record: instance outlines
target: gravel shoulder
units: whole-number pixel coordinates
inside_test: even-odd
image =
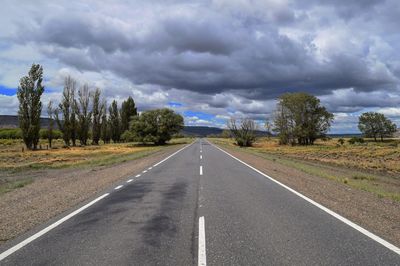
[[[400,202],[385,198],[380,198],[369,192],[355,189],[335,181],[311,175],[299,170],[279,163],[279,159],[275,161],[266,159],[254,154],[235,148],[224,146],[219,147],[223,149],[240,159],[272,177],[277,180],[343,216],[395,245],[400,247]],[[338,168],[337,171],[343,171],[343,168]]]
[[[0,196],[0,245],[45,222],[65,211],[94,196],[99,192],[110,187],[113,184],[139,173],[145,168],[161,160],[174,152],[184,145],[173,145],[145,157],[110,166],[99,166],[91,168],[77,169],[58,169],[34,171],[23,174],[27,177],[32,177],[34,182],[26,186]]]

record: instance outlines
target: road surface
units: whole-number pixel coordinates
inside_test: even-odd
[[[164,161],[123,182],[89,204],[71,213],[62,220],[45,226],[42,231],[32,233],[32,237],[0,254],[0,265],[224,265],[400,265],[400,257],[396,252],[396,248],[388,243],[380,244],[375,236],[369,237],[353,227],[258,172],[243,164],[204,140],[198,140]]]

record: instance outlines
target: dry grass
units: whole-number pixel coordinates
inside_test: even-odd
[[[328,141],[319,141],[313,146],[285,146],[279,145],[277,139],[268,139],[264,138],[257,141],[253,147],[249,148],[238,148],[231,139],[212,139],[213,142],[220,145],[251,153],[272,161],[301,170],[306,173],[339,182],[354,188],[370,192],[380,197],[389,198],[400,202],[400,148],[396,140],[383,143],[368,142],[362,145],[350,145],[346,142],[343,146],[337,145],[337,139],[333,139]]]
[[[71,167],[86,167],[105,166],[145,157],[172,145],[183,144],[191,142],[190,138],[172,139],[169,144],[164,146],[142,145],[135,143],[126,143],[110,144],[94,146],[77,147],[63,148],[63,144],[61,140],[54,141],[53,149],[46,149],[34,151],[23,150],[24,145],[21,140],[8,140],[0,139],[0,195],[29,184],[35,181],[31,178],[25,178],[26,171],[42,169],[55,169]],[[41,142],[42,148],[47,148],[47,142]]]
[[[253,148],[260,151],[276,155],[282,155],[293,158],[328,163],[339,166],[383,173],[395,176],[400,176],[400,140],[393,140],[381,143],[380,141],[376,143],[368,140],[365,144],[349,145],[346,138],[344,146],[338,145],[337,137],[327,141],[317,141],[315,145],[305,146],[297,146],[279,145],[276,138],[267,139],[263,138],[256,142]],[[227,143],[233,144],[233,140],[221,140]]]
[[[93,146],[77,147],[63,148],[61,140],[56,142],[53,149],[48,149],[34,151],[22,150],[23,144],[18,140],[0,140],[0,171],[21,171],[29,169],[37,169],[58,168],[78,166],[87,166],[104,165],[116,163],[144,156],[162,149],[163,147],[150,145],[144,146],[138,145],[134,143],[122,143]],[[169,145],[184,143],[188,143],[189,139],[173,139]],[[46,147],[46,143],[42,143],[42,147]]]

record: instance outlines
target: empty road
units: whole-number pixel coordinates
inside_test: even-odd
[[[75,210],[62,220],[57,220],[43,227],[43,231],[35,232],[24,242],[18,241],[12,249],[2,250],[0,265],[226,265],[400,265],[400,257],[394,247],[373,235],[369,237],[344,221],[297,194],[242,163],[204,140],[198,140],[162,162],[149,168],[105,192],[87,205]]]

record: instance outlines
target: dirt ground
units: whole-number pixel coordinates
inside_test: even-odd
[[[256,155],[223,146],[219,146],[229,152],[233,155],[288,186],[343,216],[397,246],[400,246],[400,202],[385,198],[380,198],[369,192],[358,190],[332,180],[327,179],[310,175],[299,170],[280,164],[279,160],[275,161],[268,160]]]
[[[147,167],[161,160],[168,155],[182,147],[184,145],[174,145],[146,157],[111,166],[100,166],[89,169],[55,169],[34,171],[23,174],[34,178],[34,182],[26,186],[0,196],[0,245],[13,238],[47,221],[53,217],[92,197],[97,193],[109,187],[113,184],[125,179],[138,173]]]

